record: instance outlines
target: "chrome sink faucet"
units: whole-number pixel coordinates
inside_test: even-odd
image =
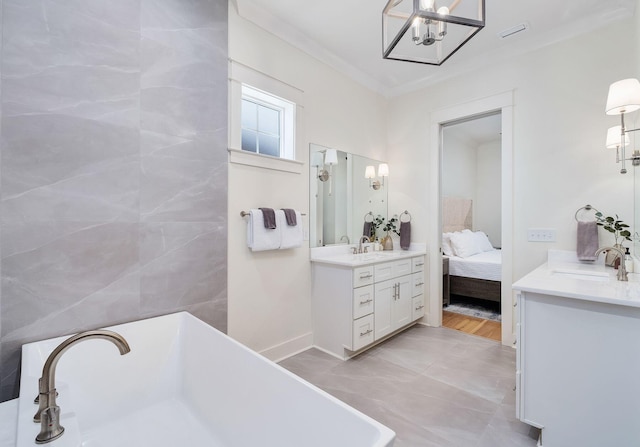
[[[41,430],[35,440],[37,444],[42,444],[50,442],[60,437],[64,433],[64,428],[60,424],[60,409],[56,402],[55,372],[57,364],[61,356],[72,346],[83,341],[91,339],[102,339],[110,341],[118,347],[121,355],[130,352],[130,348],[126,340],[120,335],[114,332],[105,330],[96,330],[79,333],[73,336],[64,341],[54,349],[45,362],[43,369],[42,376],[39,380],[39,394],[36,400],[39,405],[39,409],[34,416],[34,422],[41,422]]]
[[[368,236],[366,236],[362,235],[359,241],[358,253],[363,253],[363,246],[362,244],[364,239],[366,243],[370,243],[371,242]],[[367,247],[365,247],[364,250],[365,254],[367,251]]]
[[[596,251],[595,256],[597,257],[604,251],[613,250],[619,253],[620,262],[618,267],[617,278],[618,281],[628,281],[628,277],[626,269],[624,257],[625,253],[621,250],[616,247],[602,247]]]

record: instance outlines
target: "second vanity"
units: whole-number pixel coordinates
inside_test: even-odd
[[[517,415],[520,420],[541,429],[540,447],[597,447],[606,446],[627,447],[640,446],[640,273],[629,274],[629,282],[617,281],[614,269],[599,265],[588,265],[571,262],[550,255],[549,261],[515,283],[513,288],[519,292],[518,301],[516,403]]]
[[[317,256],[312,255],[312,305],[314,346],[332,355],[345,360],[367,349],[382,340],[412,325],[424,315],[425,299],[425,250],[386,251],[356,254],[348,254],[316,249]]]

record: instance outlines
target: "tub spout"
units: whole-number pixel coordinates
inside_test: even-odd
[[[54,349],[45,362],[43,369],[42,376],[39,380],[39,395],[37,400],[39,404],[39,408],[34,417],[34,422],[41,422],[41,430],[36,439],[36,444],[41,444],[50,442],[60,437],[64,433],[64,428],[60,424],[60,409],[56,403],[55,373],[57,364],[61,356],[72,346],[83,341],[91,339],[102,339],[110,341],[116,345],[122,355],[130,352],[130,348],[126,340],[120,335],[114,332],[105,330],[96,330],[79,333],[73,336],[64,341]]]

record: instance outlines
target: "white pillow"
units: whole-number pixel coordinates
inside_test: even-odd
[[[443,254],[447,256],[454,256],[454,255],[450,242],[450,237],[452,233],[448,232],[449,233],[443,233],[442,236],[442,246]]]
[[[482,231],[478,231],[474,233],[479,248],[482,252],[493,251],[494,249],[486,234]]]
[[[475,233],[468,231],[461,232],[455,232],[450,237],[451,246],[456,256],[465,258],[482,252],[480,245],[477,240],[478,238]]]

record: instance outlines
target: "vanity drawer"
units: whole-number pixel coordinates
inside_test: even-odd
[[[425,312],[424,295],[420,295],[412,298],[412,322],[424,316]]]
[[[352,351],[356,351],[374,342],[374,318],[373,314],[371,314],[353,321]]]
[[[404,259],[391,262],[380,263],[375,265],[375,282],[380,282],[397,277],[406,275],[411,273],[412,269],[412,259]]]
[[[367,315],[371,314],[374,310],[374,286],[372,285],[361,287],[353,290],[353,319],[355,320]]]
[[[412,261],[411,257],[406,259],[400,260],[394,262],[394,276],[401,276],[406,275],[412,273]]]
[[[421,272],[424,271],[425,257],[422,256],[418,257],[412,258],[412,271],[413,273],[417,272]]]
[[[412,296],[416,296],[421,295],[424,293],[424,272],[420,272],[416,273],[412,273]]]
[[[393,262],[386,262],[384,263],[377,264],[373,267],[375,267],[375,282],[380,282],[394,277],[393,272]]]
[[[353,271],[353,288],[361,287],[367,285],[373,284],[374,276],[374,265],[369,265],[356,268]]]

